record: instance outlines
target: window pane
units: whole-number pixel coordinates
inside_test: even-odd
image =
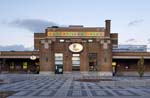
[[[75,64],[71,65],[74,66],[79,66],[81,65]]]
[[[80,54],[73,54],[72,59],[72,70],[75,71],[79,71],[80,69]]]
[[[81,55],[79,54],[73,54],[73,57],[77,57],[75,56],[79,57]]]
[[[63,54],[61,53],[55,53],[55,64],[61,64],[62,66],[63,62]]]
[[[55,57],[62,57],[64,55],[61,53],[55,53]]]
[[[63,61],[55,61],[55,64],[63,64]]]
[[[57,57],[56,56],[55,60],[63,60],[63,58]]]
[[[80,64],[80,61],[72,61],[73,66],[75,64]]]
[[[72,57],[72,60],[80,60],[80,58],[78,57]]]

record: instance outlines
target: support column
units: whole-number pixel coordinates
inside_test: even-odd
[[[84,46],[82,53],[80,55],[80,72],[83,74],[87,75],[89,70],[88,61],[88,54],[87,43],[85,42],[83,42],[83,48]]]
[[[48,40],[44,39],[46,40],[41,40],[40,49],[40,74],[49,74],[54,73],[54,69],[53,66],[54,66],[53,62],[52,58],[53,59],[52,45],[52,41],[47,39]]]
[[[100,57],[101,61],[100,59],[101,63],[99,69],[99,75],[102,76],[112,76],[112,64],[111,66],[112,62],[112,50],[111,41],[109,39],[105,39],[100,41],[101,51],[101,56]]]
[[[64,73],[66,73],[67,74],[72,72],[72,54],[69,50],[69,44],[71,43],[67,42],[66,41],[65,46],[64,59]]]

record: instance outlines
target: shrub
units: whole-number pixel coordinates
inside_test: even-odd
[[[140,77],[143,77],[145,69],[144,60],[143,55],[140,59],[140,61],[139,59],[137,63],[138,67],[138,73]]]

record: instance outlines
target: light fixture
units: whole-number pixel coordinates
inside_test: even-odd
[[[61,39],[58,41],[63,42],[64,42],[64,39]]]
[[[93,40],[91,39],[89,39],[88,42],[93,42]]]

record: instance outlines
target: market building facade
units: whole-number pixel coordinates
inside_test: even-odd
[[[137,67],[136,66],[137,62],[143,55],[145,59],[147,67],[149,68],[148,64],[149,66],[150,53],[146,52],[147,51],[137,52],[125,52],[113,51],[113,47],[118,45],[118,33],[111,33],[111,21],[106,19],[105,23],[105,27],[84,27],[80,25],[71,25],[68,27],[61,27],[55,26],[46,28],[44,33],[34,33],[34,47],[36,51],[24,52],[20,52],[12,51],[6,52],[2,51],[0,55],[1,72],[9,72],[13,71],[16,72],[20,71],[37,73],[42,74],[70,74],[74,72],[79,72],[82,74],[87,75],[92,73],[96,73],[96,75],[103,76],[112,76],[113,74],[113,68],[115,65],[115,73],[116,73],[124,74],[124,72],[132,72],[136,71]],[[20,63],[17,62],[19,61]],[[125,62],[128,61],[130,62]]]
[[[35,33],[35,49],[39,50],[40,56],[40,73],[70,73],[73,71],[79,71],[84,74],[88,74],[89,71],[97,71],[99,75],[111,75],[112,73],[112,65],[111,67],[112,59],[112,46],[113,44],[117,44],[117,33],[110,33],[110,20],[106,20],[106,27],[90,27],[76,26],[78,25],[72,26],[74,25],[67,27],[55,27],[57,26],[47,28],[45,33]]]

